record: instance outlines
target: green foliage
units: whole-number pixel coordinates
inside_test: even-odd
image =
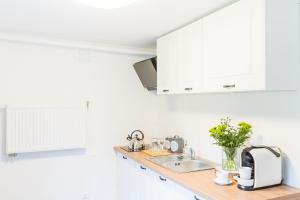
[[[210,134],[211,137],[214,138],[216,146],[217,145],[226,148],[238,148],[242,146],[250,137],[252,132],[252,127],[249,123],[243,122],[239,123],[237,127],[233,127],[230,123],[231,119],[229,118],[225,118],[227,119],[221,119],[221,123],[218,125],[214,127],[209,130]]]

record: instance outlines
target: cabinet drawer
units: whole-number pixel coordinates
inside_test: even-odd
[[[117,159],[120,161],[122,161],[132,166],[133,167],[135,167],[136,163],[136,162],[125,155],[121,154],[122,153],[117,153]]]

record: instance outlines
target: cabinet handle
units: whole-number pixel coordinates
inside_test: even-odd
[[[162,181],[166,182],[167,180],[168,179],[161,177],[163,176],[159,176],[159,179]]]
[[[143,170],[146,170],[146,168],[142,166],[139,167]]]
[[[123,156],[123,159],[127,160],[127,157]]]
[[[195,194],[194,199],[196,200],[200,200],[202,199],[198,198]]]
[[[166,89],[162,91],[165,93],[168,93],[169,91],[170,90]]]
[[[228,89],[235,88],[237,86],[234,84],[230,85],[223,85],[223,88]]]
[[[183,90],[188,91],[192,91],[194,89],[192,88],[186,88]]]

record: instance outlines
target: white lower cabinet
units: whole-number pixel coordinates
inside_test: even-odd
[[[174,196],[172,186],[172,182],[171,182],[166,178],[158,174],[154,173],[153,180],[154,178],[154,182],[153,182],[155,190],[154,193],[154,199],[157,200],[173,200],[174,198]]]
[[[118,152],[117,159],[117,194],[118,200],[205,200],[205,199],[184,188],[165,177],[151,170],[119,153]]]
[[[205,200],[204,198],[199,196],[177,184],[175,184],[174,187],[175,189],[174,190],[176,194],[174,200]]]
[[[138,174],[137,176],[138,184],[137,188],[138,192],[138,200],[150,200],[155,199],[154,196],[154,191],[155,193],[154,186],[152,180],[152,171],[142,165],[141,165],[138,163],[136,163],[136,167]]]
[[[117,195],[116,195],[118,200],[138,200],[138,194],[136,190],[136,187],[137,189],[139,183],[137,182],[139,176],[137,171],[135,168],[136,163],[132,160],[127,157],[122,155],[123,154],[117,154]]]

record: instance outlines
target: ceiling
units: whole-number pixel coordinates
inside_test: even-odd
[[[118,9],[104,9],[94,8],[82,5],[79,0],[0,0],[0,32],[16,34],[23,34],[57,38],[75,40],[122,45],[143,48],[155,48],[155,39],[169,32],[195,20],[215,10],[237,0],[139,0],[128,6]]]

